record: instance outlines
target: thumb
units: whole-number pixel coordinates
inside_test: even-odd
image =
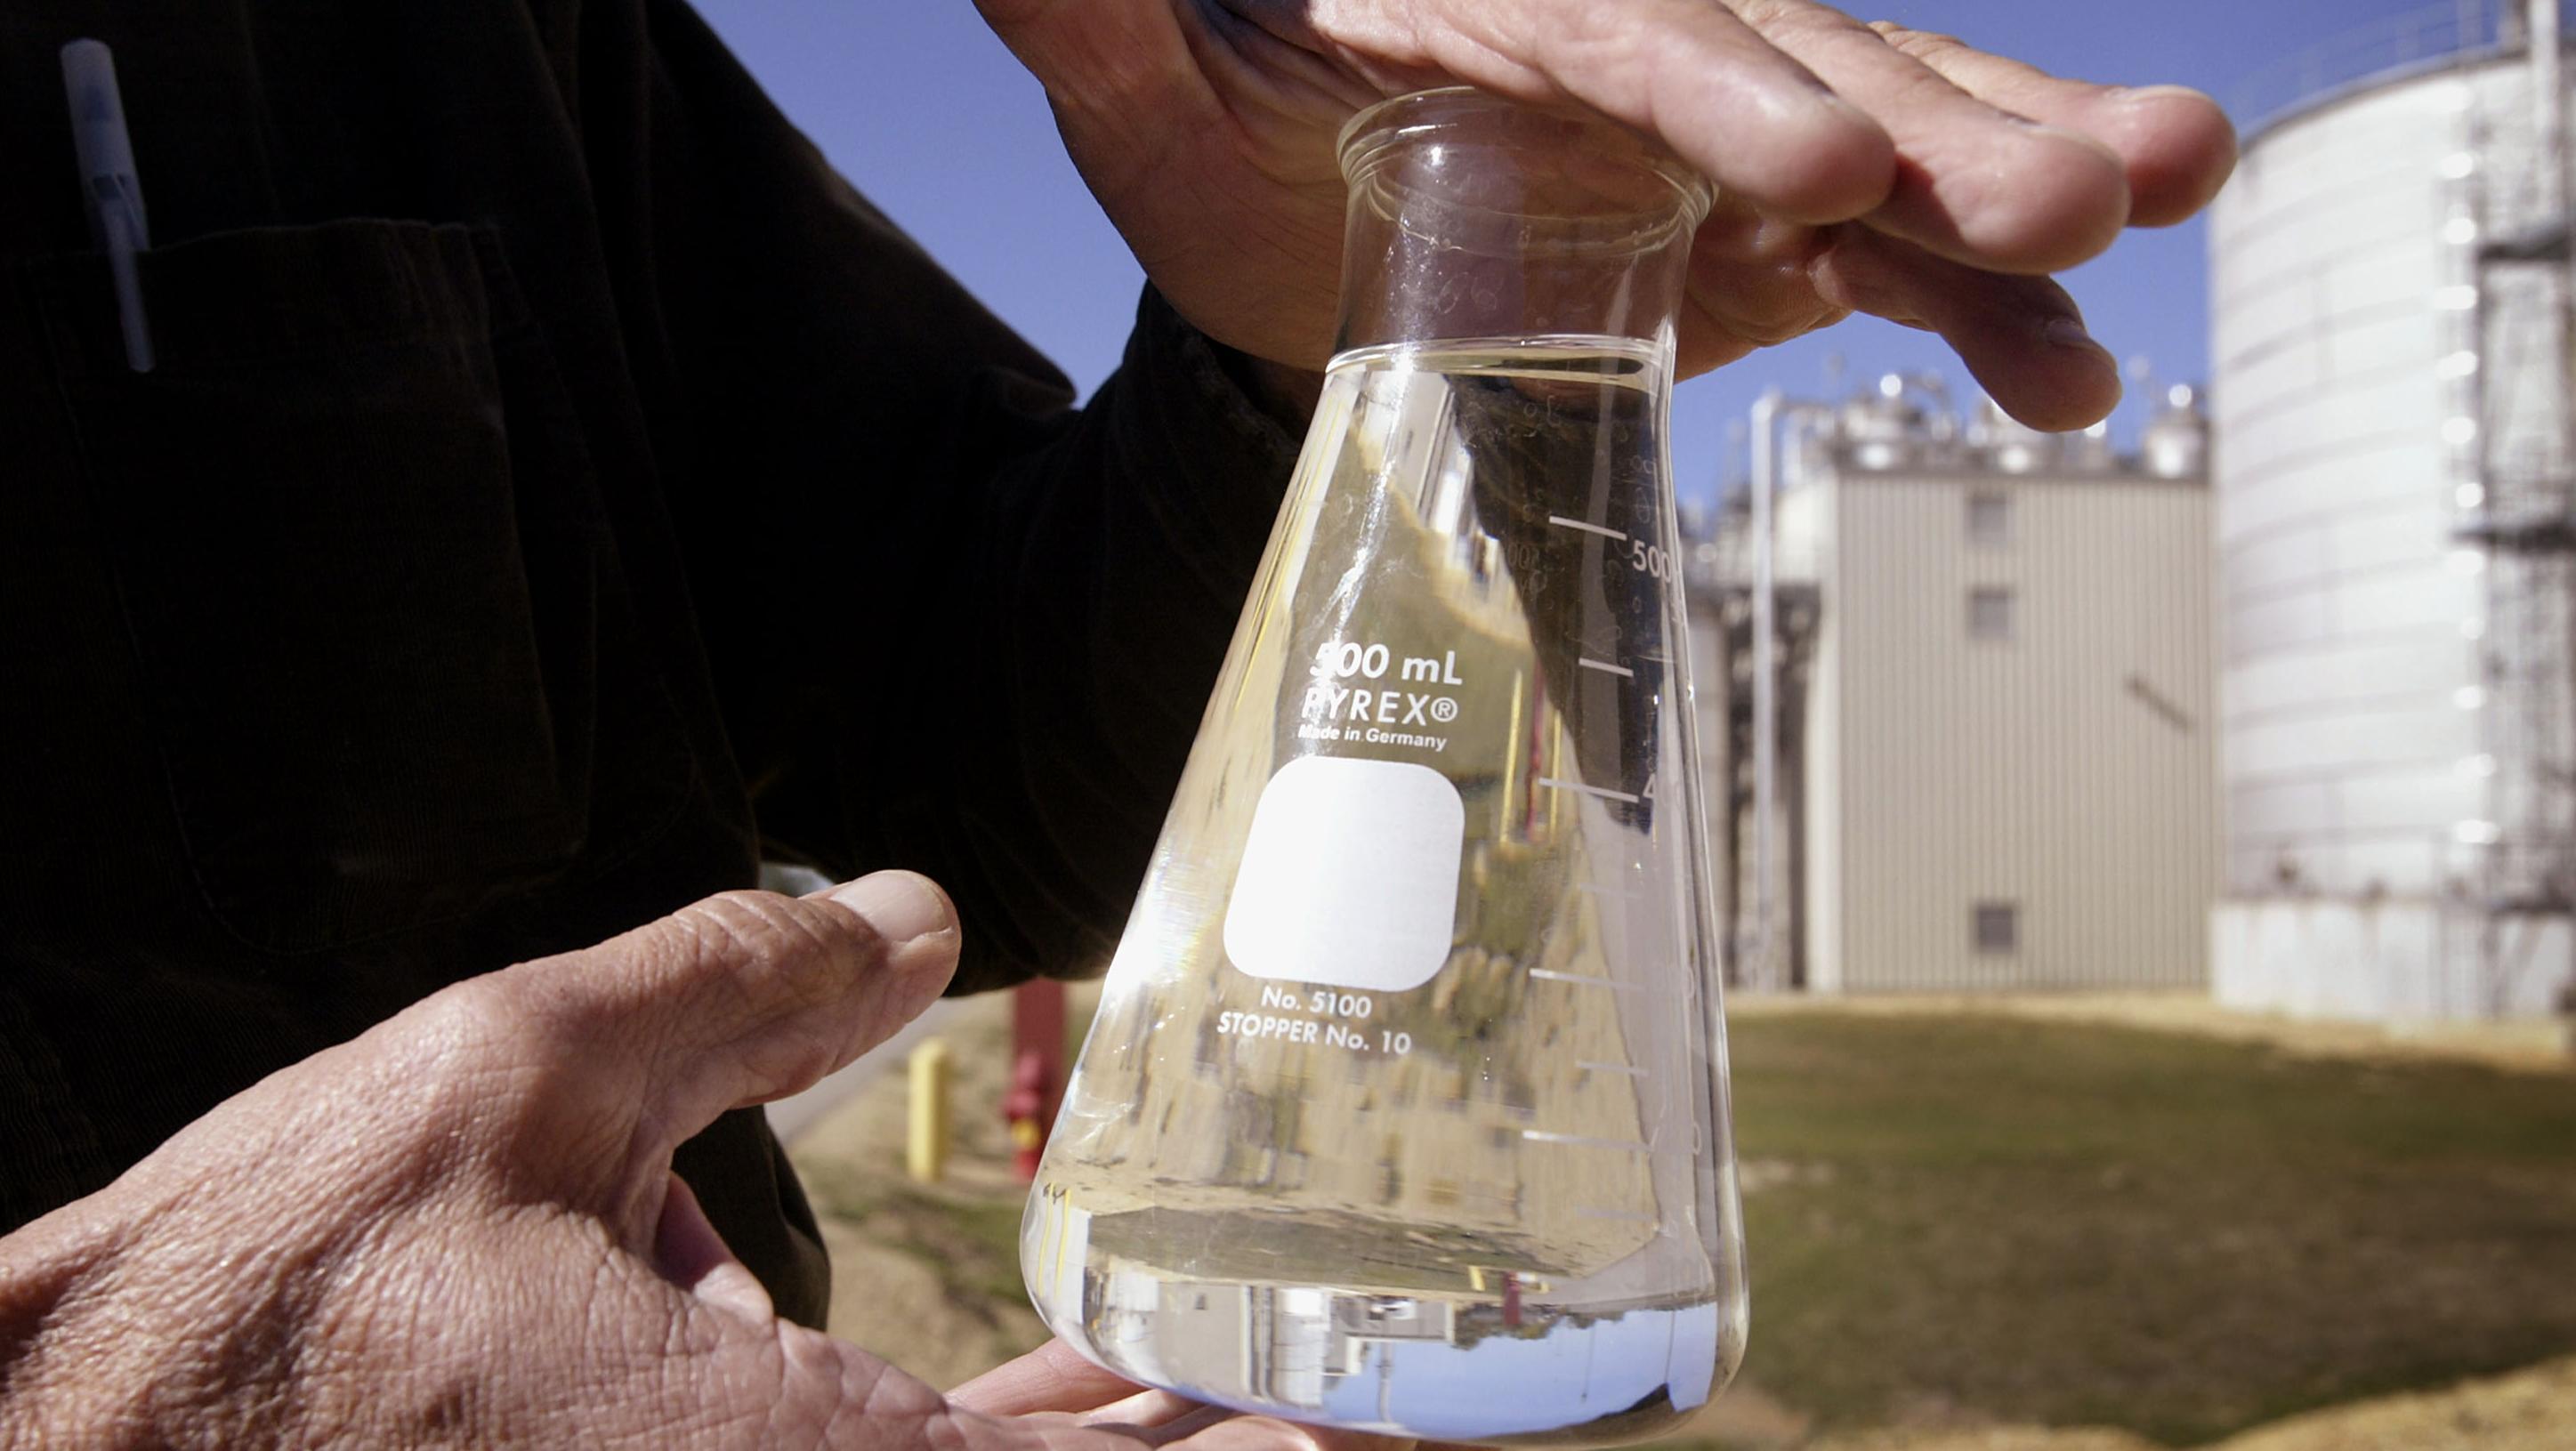
[[[888,870],[800,899],[753,891],[717,895],[590,948],[518,965],[496,978],[521,1033],[538,1038],[526,1061],[555,1065],[583,1081],[555,1085],[627,1121],[624,1170],[657,1176],[673,1148],[730,1109],[762,1103],[801,1090],[882,1041],[937,999],[954,972],[961,940],[952,904],[933,881],[914,873]]]

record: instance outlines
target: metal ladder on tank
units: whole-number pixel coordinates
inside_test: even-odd
[[[2438,941],[2442,1013],[2490,1017],[2505,1009],[2534,960],[2545,922],[2576,910],[2576,623],[2576,435],[2570,405],[2571,271],[2568,153],[2557,3],[2541,0],[2527,8],[2532,103],[2527,122],[2472,114],[2463,154],[2473,163],[2455,177],[2451,224],[2468,218],[2472,237],[2466,369],[2449,370],[2471,436],[2451,439],[2455,456],[2470,466],[2457,491],[2454,539],[2484,578],[2483,616],[2471,631],[2480,660],[2481,754],[2469,763],[2486,775],[2488,811],[2481,840],[2463,835],[2461,844],[2482,849],[2457,889],[2443,894]]]

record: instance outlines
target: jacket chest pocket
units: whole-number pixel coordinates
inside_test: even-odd
[[[126,370],[102,268],[51,291],[50,332],[104,547],[118,584],[143,698],[185,844],[209,910],[241,939],[274,952],[313,952],[445,921],[562,875],[592,846],[595,741],[608,718],[664,758],[615,824],[669,816],[692,776],[668,696],[622,630],[624,610],[581,431],[489,235],[464,227],[364,220],[223,234],[146,255],[142,285],[160,362],[148,376]]]

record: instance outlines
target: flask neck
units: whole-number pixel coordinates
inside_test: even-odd
[[[1395,344],[1549,336],[1609,336],[1669,347],[1683,294],[1692,234],[1711,204],[1708,184],[1651,143],[1605,120],[1527,107],[1462,87],[1396,97],[1358,115],[1344,131],[1340,158],[1349,187],[1338,352]]]

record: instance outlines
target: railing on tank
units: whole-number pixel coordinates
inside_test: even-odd
[[[2238,84],[2229,97],[2229,111],[2246,137],[2349,91],[2396,76],[2473,61],[2520,46],[2524,0],[2443,0],[2436,4],[2376,20],[2339,33],[2263,67]],[[2576,11],[2576,0],[2561,0],[2562,16]]]

